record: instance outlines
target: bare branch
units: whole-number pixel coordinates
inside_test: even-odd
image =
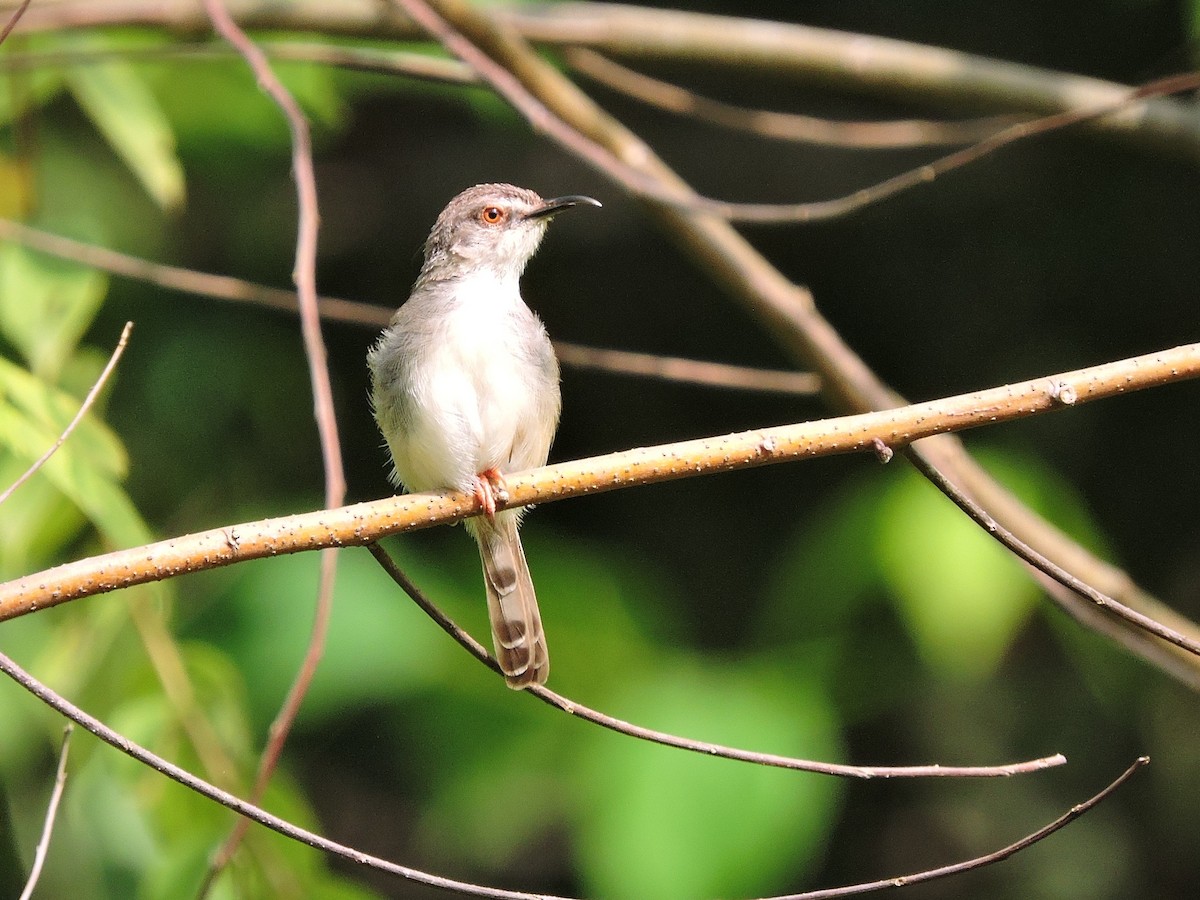
[[[305,62],[354,70],[407,76],[442,83],[476,85],[481,82],[470,68],[457,61],[409,51],[297,41],[273,40],[262,42],[258,45],[269,58],[280,61]],[[48,67],[77,66],[117,59],[134,62],[170,59],[196,62],[228,59],[236,54],[224,43],[203,42],[140,47],[94,47],[65,50],[37,50],[12,52],[0,57],[0,71],[8,72]]]
[[[42,833],[35,851],[34,861],[26,883],[19,900],[31,900],[46,859],[53,830],[57,811],[64,789],[67,774],[66,770],[70,739],[74,726],[68,723],[64,730],[54,784],[45,815]]]
[[[820,372],[826,398],[843,410],[859,412],[902,405],[905,401],[879,379],[818,311],[811,293],[782,274],[723,219],[688,214],[669,206],[651,204],[650,208],[668,232],[715,281],[746,306],[799,362]],[[732,59],[727,54],[769,65],[805,65],[831,46],[838,65],[855,66],[858,36],[792,30],[788,25],[719,18],[674,18],[676,13],[609,6],[600,17],[600,33],[617,41],[629,23],[646,48],[673,48],[682,54],[701,47],[715,58]],[[1200,636],[1200,627],[1141,589],[1126,572],[1100,559],[1025,506],[972,459],[955,437],[942,435],[913,449],[937,468],[960,482],[994,517],[1068,571],[1183,634]],[[920,70],[917,62],[942,62],[932,77],[969,89],[976,78],[984,90],[1011,91],[1013,99],[1025,92],[1058,110],[1083,111],[1126,95],[1125,88],[1072,76],[1060,81],[1046,72],[886,42],[864,41],[871,51],[862,62],[867,70],[882,63],[882,75],[894,63],[916,78],[930,78],[930,70]],[[512,41],[494,45],[537,97],[567,123],[672,189],[687,186],[640,138],[604,112],[563,75]],[[1064,593],[1063,602],[1072,605],[1072,614],[1161,670],[1200,691],[1200,660],[1172,645],[1150,640],[1083,600]],[[1185,151],[1200,156],[1196,122],[1181,105],[1145,102],[1105,121],[1140,128],[1167,109],[1164,128]],[[569,43],[593,43],[586,33],[597,24],[597,9],[591,3],[584,7],[554,7],[552,30]],[[588,27],[560,26],[560,16],[588,23]],[[816,40],[809,56],[803,52],[808,39]],[[966,71],[966,85],[955,79]],[[519,24],[520,15],[505,19]]]
[[[419,883],[472,896],[505,900],[569,900],[561,897],[504,890],[458,881],[394,863],[338,843],[295,825],[225,791],[157,755],[110,728],[39,681],[0,651],[0,670],[32,695],[111,746],[189,789],[232,810],[241,816],[254,821],[288,838],[353,862]]]
[[[316,259],[319,217],[317,191],[308,124],[297,102],[275,75],[263,51],[252,42],[231,17],[221,0],[205,0],[205,7],[215,29],[246,59],[258,82],[284,113],[291,135],[293,172],[297,185],[299,215],[293,277],[298,289],[300,319],[312,390],[325,476],[325,504],[328,509],[345,502],[345,479],[326,351],[321,331],[316,278]],[[252,796],[256,804],[264,794],[323,654],[332,608],[337,561],[336,550],[329,547],[322,552],[318,593],[310,637],[301,663],[283,703],[269,729],[267,742],[260,759]],[[235,853],[248,827],[246,819],[240,819],[212,862],[202,890],[202,896]]]
[[[94,403],[123,354],[133,327],[133,322],[127,322],[107,363],[84,399],[77,412],[51,447],[40,457],[18,478],[0,494],[0,504],[4,503],[12,493],[27,481],[45,464],[70,436]]]
[[[0,237],[48,254],[167,289],[204,297],[249,304],[293,314],[297,312],[297,294],[243,280],[159,263],[36,229],[22,223],[0,217]],[[561,362],[568,366],[734,389],[809,395],[821,389],[819,379],[807,373],[771,370],[594,347],[557,340],[554,345]],[[322,319],[381,328],[387,325],[393,310],[373,304],[323,296],[317,298]]]
[[[1049,113],[1096,106],[1113,101],[1128,91],[1125,86],[1089,77],[1063,73],[912,42],[790,23],[609,3],[520,3],[492,6],[493,15],[531,41],[550,46],[584,46],[629,58],[714,62],[740,68],[750,67],[809,82],[829,83],[883,97],[917,98],[1020,111]],[[284,4],[262,0],[245,0],[237,5],[237,20],[246,28],[362,37],[411,39],[421,32],[409,21],[389,14],[372,0],[347,0],[333,5],[323,0],[297,0]],[[161,28],[175,35],[206,34],[210,26],[198,4],[139,0],[61,0],[32,7],[22,23],[26,33],[130,24]],[[1200,157],[1200,124],[1187,105],[1159,99],[1089,123],[1090,127],[1127,137],[1172,153]],[[0,8],[16,5],[9,0],[0,0]]]
[[[524,690],[545,703],[571,715],[621,734],[659,744],[702,754],[761,765],[847,778],[948,777],[1004,777],[1038,771],[1066,763],[1066,758],[1060,754],[1020,763],[995,766],[853,766],[813,761],[745,750],[694,740],[632,724],[589,708],[540,685],[531,685]],[[433,621],[473,656],[500,675],[499,665],[486,649],[427,597],[377,542],[366,546],[384,570]]]
[[[604,86],[655,107],[723,127],[784,141],[859,149],[894,149],[974,143],[1015,122],[1013,116],[995,116],[955,121],[913,120],[859,121],[834,120],[798,114],[744,107],[703,96],[674,84],[645,75],[586,48],[568,47],[564,52],[565,60],[572,68]]]
[[[894,448],[934,435],[1015,420],[1108,397],[1200,376],[1200,343],[1046,377],[894,409],[827,420],[781,426],[626,451],[506,475],[509,498],[500,509],[718,472],[850,452],[878,452],[878,442]],[[368,544],[385,536],[453,522],[482,512],[479,498],[472,492],[444,491],[392,497],[344,507],[224,527],[80,560],[0,585],[0,621],[82,597],[252,559],[332,547]],[[1074,403],[1066,407],[1060,398],[1064,389],[1074,391]]]
[[[982,507],[922,457],[912,453],[912,461],[919,471],[986,532],[1023,561],[1073,593],[1088,599],[1097,607],[1127,621],[1132,625],[1190,653],[1200,656],[1200,642],[1132,609],[1077,578],[1022,541],[1001,525]],[[1059,604],[1069,615],[1073,614],[1073,607]],[[1059,596],[1051,594],[1056,603]]]
[[[0,44],[1,46],[11,33],[25,13],[30,4],[31,0],[21,0],[20,4],[13,12],[0,32]]]
[[[830,889],[764,898],[764,900],[827,900],[922,883],[976,869],[1002,861],[1044,839],[1074,821],[1104,801],[1126,782],[1137,771],[1149,763],[1149,757],[1141,756],[1110,784],[1087,800],[1074,806],[1053,822],[1033,833],[999,850],[967,861],[908,875],[896,876],[871,882]]]
[[[507,900],[567,900],[558,896],[510,891],[458,881],[407,867],[360,852],[292,824],[252,804],[243,801],[149,751],[110,728],[37,680],[0,651],[0,670],[34,696],[113,747],[197,793],[289,838],[350,861],[416,882],[473,896]],[[895,877],[867,884],[777,897],[769,900],[817,900],[931,880],[1003,860],[1060,829],[1102,802],[1149,760],[1142,756],[1114,782],[1094,797],[1074,807],[1056,821],[1023,839],[991,854],[962,863],[914,874]]]
[[[819,393],[821,386],[820,378],[812,374],[787,370],[769,370],[682,358],[591,347],[556,340],[554,347],[560,362],[573,367],[723,388],[809,396]]]
[[[232,277],[207,273],[159,263],[40,230],[10,219],[0,218],[0,239],[10,240],[47,254],[81,263],[120,276],[153,284],[170,290],[234,302],[245,303],[295,314],[298,308],[297,292],[260,285]],[[319,298],[321,315],[338,321],[371,326],[385,324],[390,313],[375,305],[333,298]]]

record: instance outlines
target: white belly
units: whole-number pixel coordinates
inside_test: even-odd
[[[491,469],[508,473],[544,464],[558,417],[558,385],[526,351],[530,327],[541,335],[541,326],[520,301],[515,285],[500,285],[488,277],[458,284],[458,301],[442,317],[411,371],[411,414],[404,435],[389,437],[399,477],[413,491],[444,487],[471,488],[478,473]]]

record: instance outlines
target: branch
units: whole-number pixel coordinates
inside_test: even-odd
[[[1097,106],[1073,108],[1032,121],[1014,124],[965,149],[841,197],[821,201],[794,203],[735,203],[702,196],[681,180],[659,178],[638,161],[625,158],[587,129],[571,123],[547,103],[534,87],[557,84],[560,90],[544,92],[568,103],[561,75],[531,50],[518,33],[462,0],[391,0],[454,55],[459,57],[536,128],[568,151],[643,199],[679,210],[715,215],[730,221],[763,223],[808,223],[841,217],[931,181],[1016,141],[1130,108],[1146,97],[1191,90],[1200,85],[1200,74],[1175,75],[1123,93]]]
[[[934,435],[1013,420],[1200,376],[1200,344],[1191,344],[1146,355],[966,394],[879,412],[769,428],[625,451],[505,476],[510,498],[500,508],[550,502],[593,493],[737,469],[857,451],[879,452],[879,443],[891,449]],[[80,560],[0,585],[0,621],[82,597],[245,560],[323,548],[368,544],[385,536],[453,522],[483,512],[476,494],[448,491],[391,497],[344,507],[225,527]]]
[[[918,470],[988,534],[1026,563],[1066,589],[1091,601],[1096,607],[1108,611],[1138,628],[1200,657],[1200,642],[1170,628],[1106,595],[1077,578],[1031,547],[1001,525],[983,508],[919,455],[913,454],[913,463]]]
[[[0,44],[3,44],[27,10],[30,4],[31,0],[21,0],[19,5],[10,16],[0,32]]]
[[[1033,833],[1001,849],[974,859],[909,875],[896,876],[872,882],[768,898],[764,900],[827,900],[927,882],[979,868],[1002,861],[1044,839],[1072,822],[1108,798],[1140,769],[1149,763],[1149,757],[1143,756],[1136,759],[1127,769],[1105,788],[1087,800],[1074,806],[1053,822]]]
[[[580,369],[588,369],[720,388],[810,396],[821,392],[821,379],[814,374],[787,370],[769,370],[661,355],[592,347],[555,340],[554,347],[560,363]]]
[[[454,880],[397,864],[338,843],[295,825],[223,790],[148,750],[107,726],[36,679],[5,654],[0,651],[0,671],[43,702],[111,746],[189,789],[232,810],[240,816],[254,821],[288,838],[358,864],[437,888],[495,900],[568,900],[556,896],[498,889]]]
[[[916,766],[849,766],[801,759],[751,751],[698,741],[632,724],[592,709],[540,685],[531,685],[524,690],[548,705],[581,719],[621,734],[669,747],[753,764],[848,778],[947,777],[1004,777],[1038,771],[1066,763],[1066,758],[1060,754],[1015,764],[979,767],[930,765]],[[400,568],[381,545],[372,542],[367,547],[382,568],[435,623],[474,657],[498,674],[502,674],[498,663],[483,646],[432,602]]]
[[[84,416],[94,403],[121,358],[133,327],[133,322],[127,322],[107,363],[84,399],[76,413],[55,442],[18,478],[0,494],[0,504],[4,503],[12,493],[27,481],[45,464],[70,436]]]
[[[748,108],[706,97],[674,84],[648,76],[620,64],[594,51],[578,47],[567,47],[563,56],[570,67],[608,88],[660,109],[730,129],[783,141],[860,149],[899,149],[971,143],[981,140],[1014,123],[1012,116],[997,116],[956,121],[910,120],[869,121],[844,121],[769,110]]]
[[[478,85],[479,80],[473,71],[458,61],[409,51],[297,41],[271,40],[257,44],[269,58],[282,61],[305,62],[367,72],[397,74],[439,83]],[[207,61],[231,59],[236,53],[224,43],[203,42],[136,47],[92,47],[64,50],[50,49],[9,52],[0,57],[0,71],[8,72],[50,67],[66,67],[93,64],[113,59],[137,62],[165,60]]]
[[[649,205],[666,230],[714,280],[744,305],[800,363],[821,373],[826,398],[844,411],[859,412],[901,406],[905,401],[881,381],[820,314],[809,291],[788,279],[726,222],[711,216],[687,215],[671,206]],[[976,463],[955,438],[943,436],[911,450],[968,490],[996,519],[1069,572],[1181,633],[1200,635],[1200,627],[1139,588],[1126,573],[1100,559],[1025,506]],[[489,45],[522,79],[524,84],[565,122],[672,188],[687,186],[646,143],[598,107],[570,81],[513,40],[491,40]],[[1050,591],[1069,607],[1070,614],[1160,669],[1200,691],[1200,660],[1172,646],[1151,640],[1074,595]],[[792,34],[785,25],[705,19],[705,50],[736,45],[739,37],[757,36],[767,57]],[[1089,90],[1100,82],[1046,79],[1054,90],[1069,85],[1079,90],[1075,99],[1064,93],[1060,108],[1068,112],[1089,108],[1080,98],[1099,101],[1116,96],[1112,92]],[[688,30],[670,32],[650,31],[642,35],[648,45],[691,40]],[[1196,141],[1181,136],[1178,141],[1199,155]],[[626,16],[626,7],[606,7],[618,20]],[[1016,69],[1017,83],[1034,70]],[[834,37],[833,43],[848,51],[852,45]],[[652,13],[645,21],[655,20],[660,28],[665,22]],[[1135,107],[1151,115],[1150,104]],[[997,77],[1010,69],[1003,63]]]
[[[37,229],[23,223],[0,217],[0,239],[10,240],[37,251],[171,290],[294,314],[297,310],[297,295],[291,291],[274,288],[235,278],[166,265]],[[805,395],[810,395],[820,390],[820,379],[808,373],[772,370],[587,346],[558,340],[553,344],[560,361],[567,366],[724,388]],[[388,324],[393,310],[374,304],[322,296],[317,299],[322,319],[381,328]]]
[[[68,724],[64,729],[54,785],[47,807],[41,836],[35,851],[34,861],[26,883],[19,900],[31,900],[45,862],[54,826],[57,810],[64,790],[67,773],[66,769],[70,739],[74,725]]]
[[[299,210],[293,279],[297,285],[301,328],[309,371],[325,477],[325,504],[328,509],[344,503],[346,486],[326,350],[321,331],[316,278],[316,261],[319,217],[317,189],[308,123],[295,99],[277,78],[262,50],[237,26],[221,0],[205,0],[205,7],[215,29],[245,58],[260,85],[271,97],[286,117],[291,137],[293,174],[296,180]],[[337,564],[336,549],[328,548],[322,552],[317,598],[309,641],[288,693],[270,726],[251,795],[254,803],[261,801],[323,654],[331,616]],[[240,818],[211,863],[201,893],[203,897],[235,853],[248,828],[248,820]]]
[[[338,843],[295,825],[216,787],[137,744],[104,724],[40,682],[0,651],[0,670],[32,695],[113,747],[197,793],[288,838],[353,862],[419,883],[472,896],[508,900],[569,900],[555,895],[511,891],[458,881],[397,864]],[[1059,819],[1030,836],[995,853],[964,863],[850,888],[832,889],[839,892],[872,890],[894,885],[917,883],[1001,860],[1058,830],[1105,799],[1149,759],[1142,757],[1105,790],[1073,808]],[[829,891],[773,898],[768,900],[809,900],[840,895]]]
[[[1050,113],[1095,107],[1118,99],[1128,88],[1119,84],[912,42],[782,22],[612,4],[520,2],[490,7],[491,13],[531,41],[551,46],[585,46],[626,57],[648,60],[703,61],[770,72],[808,82],[856,90],[873,96],[950,102],[956,105],[984,105],[1009,111]],[[237,5],[237,20],[246,28],[358,37],[411,39],[421,33],[411,22],[388,14],[380,4],[364,0],[329,3],[325,0],[294,0],[285,4],[263,0],[245,0]],[[159,0],[64,0],[32,6],[22,23],[24,33],[121,25],[140,25],[164,29],[174,34],[206,34],[210,25],[197,3],[164,3]],[[1089,122],[1091,129],[1120,134],[1173,153],[1200,157],[1200,124],[1188,104],[1157,98],[1130,110]],[[0,0],[0,7],[14,7],[12,0]]]

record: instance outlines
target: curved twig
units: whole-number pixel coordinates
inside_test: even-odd
[[[718,216],[729,221],[771,224],[816,222],[841,217],[932,180],[1019,140],[1125,110],[1146,98],[1189,90],[1200,86],[1200,72],[1172,76],[1126,92],[1092,108],[1077,108],[1009,126],[962,150],[842,197],[829,200],[798,203],[735,203],[704,197],[677,179],[669,182],[626,160],[583,130],[577,129],[542,101],[526,82],[536,79],[540,71],[548,67],[517,34],[460,0],[390,0],[470,67],[539,131],[588,164],[617,181],[635,195],[673,209]]]
[[[314,402],[314,409],[324,469],[326,507],[336,507],[345,501],[346,485],[326,351],[321,329],[316,279],[316,260],[319,218],[317,189],[308,123],[294,97],[276,77],[264,52],[238,26],[221,0],[204,0],[205,8],[214,28],[246,59],[259,84],[283,112],[290,131],[293,173],[296,181],[299,212],[293,278],[297,286],[300,321]],[[264,794],[323,654],[331,615],[337,564],[336,549],[326,548],[321,555],[318,592],[309,640],[302,660],[284,700],[268,730],[267,741],[261,755],[251,798],[257,803]],[[238,822],[214,858],[200,892],[203,897],[238,848],[248,826],[245,818]]]
[[[802,893],[771,897],[764,900],[829,900],[922,883],[976,869],[1004,860],[1058,831],[1108,798],[1140,769],[1149,764],[1149,757],[1143,756],[1138,758],[1111,783],[1087,800],[1072,807],[1052,823],[997,851],[969,860],[909,875],[897,876],[870,882],[830,889],[821,889]]]
[[[70,436],[94,403],[121,358],[133,327],[133,322],[126,322],[118,341],[107,363],[84,399],[76,413],[57,439],[28,469],[0,494],[0,504],[4,503],[10,496],[45,464]]]
[[[67,775],[66,769],[71,735],[73,730],[73,726],[69,721],[64,730],[56,772],[54,785],[48,802],[41,835],[35,851],[34,861],[19,900],[31,900],[42,871],[48,852],[57,812],[64,789]]]
[[[359,851],[304,829],[228,793],[131,741],[41,683],[0,651],[0,670],[32,695],[113,747],[191,790],[291,839],[358,864],[430,886],[494,900],[569,900],[555,895],[511,891],[459,881],[397,864]],[[819,900],[931,880],[1003,860],[1060,829],[1102,802],[1149,760],[1142,756],[1110,785],[1089,799],[1075,806],[1054,822],[1013,844],[987,855],[945,867],[863,884],[769,898],[765,900]]]
[[[915,766],[864,766],[835,764],[746,750],[708,742],[699,741],[639,726],[594,710],[540,685],[531,685],[524,690],[547,704],[571,715],[618,733],[666,746],[712,756],[760,765],[847,778],[984,777],[1003,777],[1039,771],[1066,763],[1066,758],[1059,754],[1019,763],[994,766],[945,766],[936,764]],[[383,547],[373,542],[366,547],[383,569],[433,621],[470,654],[497,673],[501,673],[498,663],[483,646],[432,602],[395,562]]]
[[[297,297],[296,293],[230,277],[159,263],[37,229],[23,223],[0,217],[0,237],[48,254],[170,290],[296,314]],[[785,370],[771,370],[669,356],[587,346],[571,342],[554,341],[555,351],[565,366],[732,389],[810,395],[820,390],[820,379],[811,374]],[[375,304],[323,296],[317,299],[322,319],[349,324],[381,328],[387,325],[393,310]]]
[[[753,109],[717,100],[628,68],[595,51],[579,47],[567,47],[563,54],[570,67],[608,88],[660,109],[726,128],[782,141],[859,149],[904,149],[974,143],[1016,122],[1014,116],[995,116],[955,121],[916,120],[847,121],[762,109]]]
[[[0,651],[0,670],[32,695],[114,748],[195,792],[230,809],[246,819],[256,822],[288,838],[359,864],[429,886],[493,900],[570,900],[557,896],[499,889],[455,880],[397,864],[328,839],[291,823],[233,795],[157,755],[116,731],[40,682],[4,653]]]

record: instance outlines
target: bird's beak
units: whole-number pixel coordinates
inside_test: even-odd
[[[601,208],[601,203],[593,198],[580,195],[569,195],[543,201],[541,206],[536,207],[524,215],[524,219],[534,219],[552,216],[565,209],[581,205],[588,205]]]

